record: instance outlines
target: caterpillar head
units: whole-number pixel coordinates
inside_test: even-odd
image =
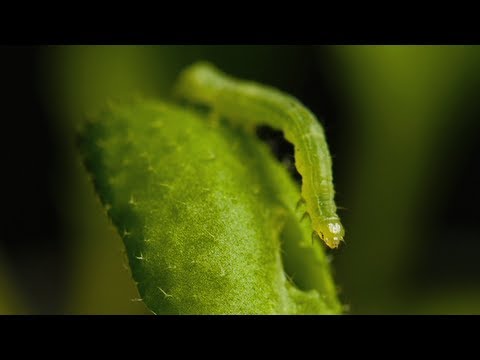
[[[345,231],[339,219],[329,219],[320,223],[316,230],[319,237],[325,242],[327,246],[333,249],[337,248],[339,246],[340,242],[344,241]]]

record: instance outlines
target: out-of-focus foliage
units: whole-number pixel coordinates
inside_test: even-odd
[[[461,229],[463,225],[436,221],[436,230],[429,222],[435,215],[435,209],[449,204],[445,193],[446,187],[460,172],[461,161],[456,160],[468,144],[469,137],[464,135],[471,117],[473,94],[478,94],[480,74],[480,52],[478,47],[418,46],[352,46],[333,48],[340,76],[336,81],[342,83],[345,103],[351,123],[345,136],[351,143],[351,158],[345,190],[349,205],[348,213],[349,245],[337,262],[340,281],[354,310],[361,313],[468,312],[480,312],[478,280],[466,285],[461,274],[452,277],[461,265],[451,256],[446,256],[436,264],[429,259],[442,255],[440,249],[464,247],[466,253],[473,251],[480,255],[478,246],[472,248],[471,238],[478,237],[478,229]],[[471,277],[479,279],[479,268],[471,265]],[[416,273],[429,268],[435,273],[429,276]]]
[[[14,286],[11,282],[11,278],[5,267],[2,254],[0,254],[0,314],[6,314],[26,312],[25,306],[20,299],[16,290]]]

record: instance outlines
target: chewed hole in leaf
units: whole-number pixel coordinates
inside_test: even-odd
[[[290,173],[297,183],[301,184],[301,176],[295,167],[294,160],[294,146],[289,142],[285,139],[282,131],[275,130],[270,127],[266,126],[259,126],[256,130],[257,137],[267,144],[278,161],[280,161]]]

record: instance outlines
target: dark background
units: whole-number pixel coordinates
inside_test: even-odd
[[[348,305],[351,313],[480,313],[480,197],[479,156],[480,104],[478,97],[480,86],[480,48],[469,46],[341,46],[198,46],[128,47],[38,46],[38,47],[0,47],[2,123],[3,233],[0,239],[0,313],[147,313],[142,304],[132,300],[138,296],[125,267],[121,241],[104,215],[76,153],[73,133],[83,115],[96,109],[110,98],[127,98],[137,93],[154,97],[167,97],[178,71],[194,61],[206,58],[233,75],[273,85],[296,96],[316,114],[324,125],[333,158],[337,204],[347,209],[340,212],[347,230],[346,245],[337,251],[329,251],[333,259],[334,274],[342,302]],[[289,156],[290,147],[266,129],[261,136],[276,143],[277,156]]]

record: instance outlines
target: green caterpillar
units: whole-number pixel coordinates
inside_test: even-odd
[[[302,197],[306,207],[306,213],[310,217],[314,231],[330,248],[337,248],[339,244],[343,240],[345,231],[337,214],[335,205],[331,158],[323,129],[315,116],[296,99],[275,89],[252,82],[239,80],[229,76],[207,63],[201,62],[193,65],[183,71],[178,80],[175,90],[175,95],[192,102],[208,105],[213,112],[247,128],[252,129],[259,125],[266,125],[283,132],[286,139],[294,145],[295,157],[295,165],[302,178]]]

